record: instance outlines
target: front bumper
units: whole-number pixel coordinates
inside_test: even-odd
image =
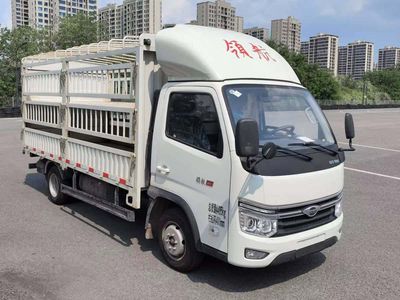
[[[325,239],[327,240],[321,242],[301,249],[288,252],[278,255],[270,265],[277,265],[288,262],[293,261],[304,256],[319,252],[327,248],[332,246],[338,241],[338,237],[332,237],[328,239]]]
[[[273,238],[266,238],[250,235],[242,232],[239,226],[238,222],[232,222],[230,228],[228,246],[228,262],[237,266],[251,268],[262,268],[272,264],[276,264],[292,260],[305,255],[320,251],[331,246],[339,240],[341,236],[341,231],[343,220],[343,214],[332,222],[316,228],[302,232],[286,236]],[[264,259],[256,260],[245,258],[245,249],[247,248],[270,253]]]

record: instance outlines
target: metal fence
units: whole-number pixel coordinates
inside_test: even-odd
[[[320,105],[330,106],[331,105],[367,105],[365,106],[372,105],[400,105],[400,100],[381,100],[365,99],[364,101],[360,100],[317,100]]]
[[[344,109],[371,108],[387,108],[400,107],[400,100],[379,100],[365,99],[364,101],[360,100],[317,100],[318,104],[324,109]]]
[[[14,97],[1,97],[0,95],[0,108],[6,108],[19,107],[21,104],[21,100],[19,97],[18,99]]]
[[[0,118],[19,117],[21,116],[21,112],[20,105],[21,101],[16,99],[12,97],[0,97]]]

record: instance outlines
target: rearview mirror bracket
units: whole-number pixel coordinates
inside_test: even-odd
[[[349,148],[347,149],[339,148],[338,150],[341,152],[352,152],[357,151],[355,150],[357,149],[353,148],[352,143],[352,139],[349,139]]]

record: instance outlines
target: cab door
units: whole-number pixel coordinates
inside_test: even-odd
[[[205,87],[171,87],[166,90],[160,101],[156,118],[152,152],[151,185],[155,187],[175,195],[184,200],[191,209],[198,227],[201,242],[223,252],[227,252],[227,243],[229,200],[231,166],[229,149],[224,122],[222,118],[221,107],[214,89]]]

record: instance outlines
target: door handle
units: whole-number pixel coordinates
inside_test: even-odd
[[[166,166],[157,166],[157,171],[163,175],[168,175],[170,173],[170,169]]]

